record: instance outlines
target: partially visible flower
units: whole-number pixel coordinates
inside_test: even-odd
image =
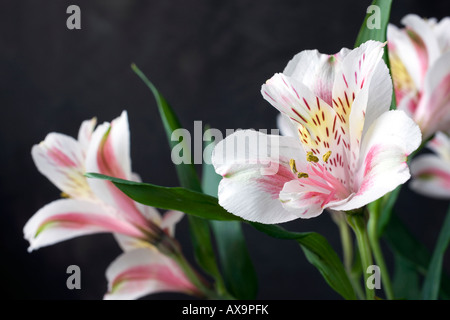
[[[407,112],[420,126],[424,140],[430,137],[437,131],[444,131],[450,134],[450,18],[446,17],[439,22],[435,19],[423,19],[410,13],[402,19],[402,23],[406,28],[400,29],[390,23],[387,34],[390,62],[398,108]]]
[[[106,272],[106,276],[108,281],[108,291],[104,298],[108,300],[120,300],[137,299],[147,295],[163,292],[180,292],[192,295],[202,295],[186,276],[179,266],[170,258],[155,250],[143,248],[126,252],[119,256],[108,268]]]
[[[410,183],[410,187],[415,191],[426,196],[441,199],[450,199],[450,138],[442,132],[438,132],[433,139],[426,146],[436,153],[434,154],[425,154],[414,158],[411,164],[411,171],[413,178]]]
[[[324,209],[349,210],[359,208],[377,199],[409,179],[410,175],[406,161],[408,155],[418,147],[421,141],[420,129],[403,111],[388,111],[392,94],[391,81],[387,67],[382,60],[383,43],[370,41],[353,50],[343,49],[335,55],[320,54],[317,50],[302,51],[290,61],[282,74],[276,74],[262,86],[262,93],[265,99],[286,116],[282,131],[293,136],[270,136],[250,130],[237,132],[223,140],[215,147],[212,159],[216,172],[223,176],[218,189],[219,202],[225,209],[247,220],[270,224],[286,222],[298,218],[310,218],[320,215]],[[267,141],[268,147],[250,150],[229,148],[237,139],[245,142],[246,138]],[[266,175],[267,164],[279,170]]]
[[[166,234],[172,234],[175,225],[183,215],[179,212],[166,213],[163,218],[156,209],[136,203],[121,192],[109,181],[88,179],[83,175],[87,172],[96,172],[128,180],[140,179],[131,170],[131,162],[129,152],[129,131],[127,113],[123,112],[121,116],[110,123],[103,123],[94,130],[96,119],[84,121],[79,129],[78,140],[66,135],[57,133],[49,133],[44,141],[32,147],[32,157],[39,171],[61,190],[65,199],[56,200],[40,209],[24,226],[24,236],[30,243],[29,251],[65,240],[84,235],[101,232],[113,232],[124,250],[141,246],[156,244]]]

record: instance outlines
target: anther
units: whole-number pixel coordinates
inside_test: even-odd
[[[308,174],[303,172],[300,172],[297,174],[298,178],[307,178],[310,176]]]
[[[326,163],[329,159],[330,157],[332,152],[330,151],[326,152],[323,156],[323,161]]]
[[[295,174],[298,172],[296,166],[296,164],[294,159],[290,159],[289,164],[292,172]]]
[[[307,153],[306,158],[308,162],[313,162],[317,163],[319,161],[318,157],[317,157],[313,154],[314,153],[310,151],[310,152]]]

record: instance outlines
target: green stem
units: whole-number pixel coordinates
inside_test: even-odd
[[[358,277],[352,270],[353,260],[353,242],[352,238],[347,221],[346,222],[345,214],[341,212],[333,212],[333,219],[338,226],[340,234],[342,248],[343,250],[343,260],[345,269],[350,281],[353,288],[359,300],[364,299],[364,294],[359,282]]]
[[[386,297],[390,300],[394,299],[394,295],[389,274],[381,248],[378,233],[378,224],[381,211],[380,204],[382,199],[381,199],[374,202],[368,206],[369,211],[368,230],[368,235],[370,243],[376,263],[379,266],[381,274],[381,279]]]
[[[369,289],[367,285],[368,275],[366,271],[369,266],[373,265],[372,255],[369,240],[367,235],[367,231],[364,216],[360,213],[348,213],[347,216],[348,221],[354,232],[356,237],[361,259],[362,269],[363,267],[364,280],[366,296],[367,300],[375,300],[375,293],[374,289]]]

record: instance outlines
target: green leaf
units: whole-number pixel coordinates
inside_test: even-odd
[[[258,291],[258,282],[253,264],[250,258],[242,228],[242,224],[238,221],[211,221],[211,224],[217,247],[226,287],[230,293],[239,299],[255,299]],[[207,160],[211,160],[211,155],[205,154],[205,161],[203,165],[202,184],[202,188],[206,194],[217,197],[218,190],[218,186],[222,177],[216,173],[212,164],[208,164]],[[211,137],[206,130],[205,135],[205,148],[210,144],[206,141],[211,141]]]
[[[210,229],[208,221],[202,219],[204,218],[211,219],[208,213],[208,202],[204,202],[203,205],[199,205],[203,201],[207,201],[199,198],[199,193],[196,198],[193,194],[189,195],[186,191],[178,190],[178,197],[188,196],[179,210],[183,212],[195,215],[192,211],[188,212],[185,210],[191,210],[196,211],[195,206],[198,205],[203,208],[202,215],[192,216],[188,216],[192,242],[194,248],[194,252],[197,262],[202,268],[216,279],[218,290],[222,290],[223,284],[215,258],[211,240]],[[170,147],[172,148],[180,143],[183,147],[183,152],[189,152],[188,158],[192,161],[188,163],[183,163],[176,165],[177,174],[182,187],[201,192],[201,186],[192,159],[190,146],[186,144],[185,140],[179,141],[172,141],[172,135],[174,131],[183,128],[175,113],[166,100],[156,88],[136,65],[132,63],[132,70],[136,73],[152,92],[156,101],[158,108],[165,130]],[[212,207],[210,215],[219,210],[216,205]],[[195,203],[195,198],[200,202]],[[216,217],[221,217],[220,212]],[[190,200],[189,196],[193,196]]]
[[[414,265],[409,261],[404,258],[400,255],[394,253],[395,265],[393,287],[395,297],[399,299],[416,300],[420,299],[420,282],[419,275]]]
[[[377,227],[378,238],[379,237],[383,234],[385,229],[389,222],[392,214],[392,210],[398,198],[402,185],[400,185],[395,189],[381,198],[375,201],[380,201],[381,203],[381,212]]]
[[[423,300],[438,300],[439,291],[441,280],[442,268],[444,255],[450,242],[450,207],[449,207],[444,223],[439,235],[428,270],[424,283],[423,288]]]
[[[383,43],[387,41],[387,27],[389,22],[392,0],[374,0],[371,5],[379,7],[379,16],[377,17],[378,11],[369,10],[370,6],[368,7],[368,11],[359,32],[354,47],[359,47],[363,43],[369,40],[374,40],[379,41]],[[390,66],[387,45],[384,52],[383,58],[390,71]],[[373,19],[377,19],[375,18],[380,18],[379,28],[368,28],[372,26]],[[395,96],[396,95],[392,94],[391,109],[396,109],[396,101]]]
[[[384,236],[395,253],[411,263],[416,269],[419,274],[426,275],[429,264],[430,264],[431,256],[427,248],[414,237],[398,217],[393,213],[390,222],[386,228]],[[450,278],[445,274],[442,275],[440,293],[443,298],[450,298]]]
[[[141,79],[151,91],[156,101],[157,105],[164,127],[169,144],[171,149],[180,143],[184,145],[183,150],[187,152],[190,150],[190,145],[185,145],[185,141],[172,141],[172,132],[182,128],[181,124],[173,110],[170,106],[167,101],[156,88],[136,65],[132,64],[132,69]],[[189,163],[183,163],[176,165],[177,174],[179,178],[181,186],[197,191],[201,192],[201,185],[192,161]],[[188,158],[191,158],[190,153]]]
[[[86,173],[87,178],[94,178],[112,181],[116,187],[117,187],[129,197],[134,200],[145,205],[167,210],[174,210],[181,211],[193,216],[208,219],[229,221],[242,219],[229,213],[217,203],[217,198],[195,191],[180,187],[164,187],[146,183],[142,183],[120,179],[95,173]]]
[[[251,222],[249,223],[258,230],[278,239],[294,240],[298,242],[302,249],[308,261],[316,267],[330,286],[345,299],[354,300],[356,296],[349,279],[345,271],[344,267],[337,254],[333,249],[325,238],[319,234],[311,232],[305,233],[290,232],[276,225],[268,225]]]

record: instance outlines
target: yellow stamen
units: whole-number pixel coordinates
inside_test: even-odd
[[[294,159],[290,159],[289,163],[291,170],[294,174],[298,172],[296,166],[295,160]]]
[[[313,162],[317,163],[319,161],[318,157],[317,157],[313,154],[314,153],[310,151],[309,153],[308,151],[306,158],[308,162]]]
[[[307,178],[310,176],[308,174],[303,172],[300,172],[297,174],[298,178]]]
[[[326,152],[323,156],[323,161],[326,163],[329,159],[330,157],[332,152],[330,151]]]
[[[61,192],[60,196],[63,198],[70,198],[70,195],[66,194],[68,193],[62,192]]]

